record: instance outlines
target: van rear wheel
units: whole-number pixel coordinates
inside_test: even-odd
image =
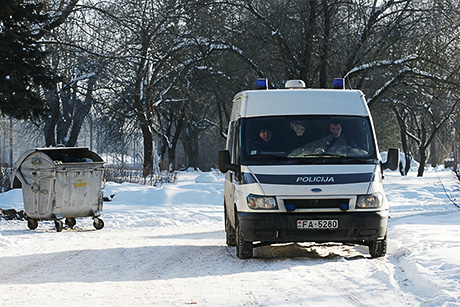
[[[240,259],[248,259],[253,257],[253,242],[251,241],[245,241],[243,235],[240,225],[239,221],[238,220],[236,227],[236,245],[237,257]]]

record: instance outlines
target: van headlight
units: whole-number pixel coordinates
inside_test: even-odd
[[[247,200],[248,206],[252,209],[276,209],[278,208],[275,197],[261,196],[259,196],[251,194],[247,196]]]
[[[369,194],[367,195],[362,195],[358,196],[356,204],[356,208],[367,209],[371,209],[380,208],[382,205],[382,198],[381,194]]]

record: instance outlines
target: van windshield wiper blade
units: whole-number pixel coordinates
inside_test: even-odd
[[[277,154],[273,153],[257,153],[259,154],[250,155],[250,157],[264,157],[275,158],[288,159],[286,158],[288,157]]]
[[[320,153],[322,154],[311,154],[300,156],[303,158],[335,158],[358,162],[363,163],[368,163],[372,160],[368,158],[362,158],[358,157],[348,156],[336,154]]]

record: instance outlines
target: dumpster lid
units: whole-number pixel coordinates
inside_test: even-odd
[[[14,165],[12,177],[12,187],[15,188],[21,187],[19,180],[16,177],[15,172],[18,171],[24,161],[33,153],[37,152],[41,152],[45,154],[50,157],[50,159],[56,162],[58,161],[62,163],[81,163],[85,162],[88,163],[95,162],[99,163],[104,162],[100,156],[86,147],[52,147],[48,148],[38,148],[29,150],[23,153],[19,158]]]
[[[49,156],[53,161],[60,161],[63,163],[93,162],[103,162],[102,158],[97,154],[90,150],[86,147],[58,147],[54,148],[37,148],[31,152],[42,152]]]
[[[97,154],[91,151],[86,147],[52,147],[48,148],[40,148],[32,149],[23,153],[15,163],[15,168],[18,169],[25,159],[31,154],[35,152],[41,152],[49,156],[51,160],[55,161],[59,161],[63,163],[94,162],[103,162],[102,158]]]

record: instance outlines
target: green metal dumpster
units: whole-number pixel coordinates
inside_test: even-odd
[[[57,232],[62,231],[64,225],[61,220],[65,218],[65,223],[71,228],[76,225],[76,217],[92,217],[94,227],[101,230],[104,226],[104,222],[100,219],[103,203],[102,198],[104,162],[100,156],[84,147],[58,147],[54,148],[39,148],[30,150],[22,154],[15,164],[12,173],[12,188],[22,188],[25,211],[27,215],[29,229],[33,230],[38,227],[38,221],[47,220],[54,220]]]

